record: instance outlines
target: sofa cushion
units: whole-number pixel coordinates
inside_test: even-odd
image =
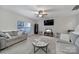
[[[17,39],[17,36],[11,36],[12,37],[5,40],[9,41],[7,42],[12,41]]]
[[[22,31],[18,31],[18,35],[22,35],[24,33]]]
[[[6,32],[8,33],[12,36],[16,36],[18,31],[8,31],[10,32]]]

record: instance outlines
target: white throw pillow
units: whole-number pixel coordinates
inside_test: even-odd
[[[12,38],[9,33],[4,33],[11,39]]]

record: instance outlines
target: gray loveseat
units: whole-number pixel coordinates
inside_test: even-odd
[[[8,37],[0,37],[0,50],[10,46],[14,44],[22,41],[27,39],[27,34],[25,33],[21,33],[23,32],[19,33],[18,31],[10,31],[8,32],[2,32],[5,33],[9,33],[11,37],[10,38]]]

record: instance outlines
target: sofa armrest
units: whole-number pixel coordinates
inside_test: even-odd
[[[0,49],[2,49],[6,47],[6,38],[2,37],[0,37]]]
[[[70,38],[73,44],[75,44],[76,41],[79,36],[77,33],[73,32],[72,32],[68,35],[70,35]]]

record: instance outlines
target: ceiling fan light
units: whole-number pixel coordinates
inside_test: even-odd
[[[42,15],[39,15],[39,17],[42,17]]]
[[[40,11],[36,12],[35,13],[36,16],[41,18],[49,14],[46,14],[48,13],[43,10],[38,10]]]
[[[42,14],[47,15],[47,12],[43,12]]]
[[[35,12],[35,14],[39,14],[39,12]]]

